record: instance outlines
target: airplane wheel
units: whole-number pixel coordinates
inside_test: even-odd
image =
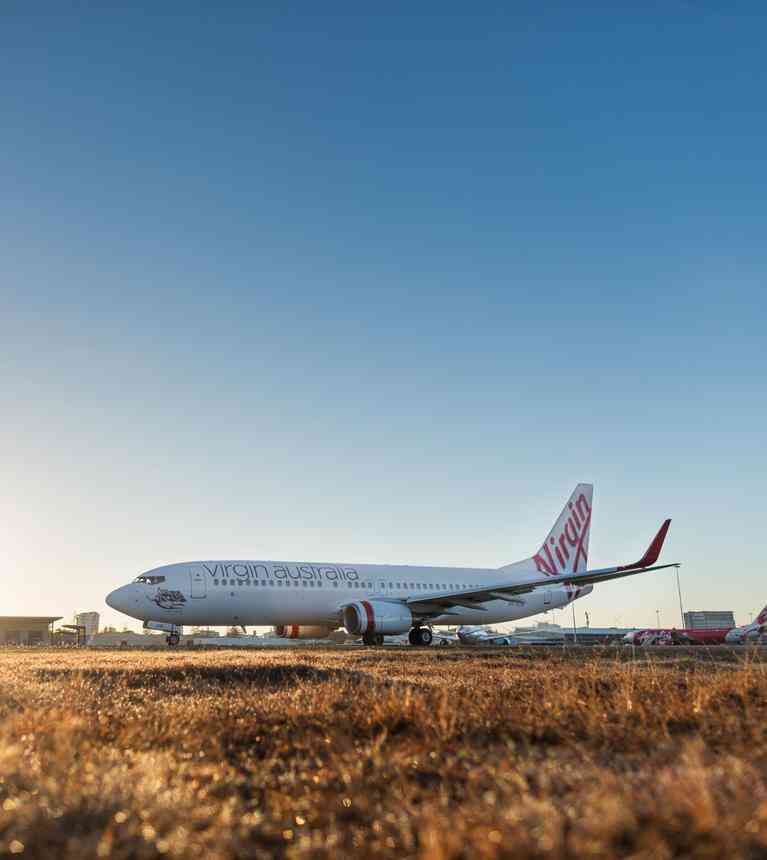
[[[375,639],[374,644],[378,646],[380,646],[384,644],[384,638],[383,634],[376,634],[374,638]]]
[[[367,631],[362,637],[364,645],[368,646],[372,646],[376,644],[376,635]]]
[[[429,628],[423,627],[414,627],[409,633],[409,641],[411,645],[418,646],[428,646],[432,644],[433,638],[432,632]]]

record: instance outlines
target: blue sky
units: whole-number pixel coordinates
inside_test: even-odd
[[[766,187],[765,16],[759,3],[709,1],[665,4],[390,4],[374,15],[351,3],[205,7],[188,4],[93,10],[82,4],[10,4],[0,32],[0,236],[1,444],[0,558],[11,583],[2,612],[64,614],[103,606],[103,594],[143,569],[184,558],[236,557],[500,565],[534,551],[577,481],[596,483],[591,562],[631,561],[667,514],[674,518],[666,558],[684,562],[682,578],[688,608],[732,608],[741,622],[767,602],[760,542],[764,521]],[[672,577],[662,573],[603,586],[577,605],[599,623],[673,623],[678,617]]]

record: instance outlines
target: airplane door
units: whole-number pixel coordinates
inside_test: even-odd
[[[544,591],[544,606],[550,606],[552,601],[552,592],[548,589]]]
[[[206,598],[206,582],[204,574],[200,569],[195,569],[190,572],[191,586],[191,598]]]

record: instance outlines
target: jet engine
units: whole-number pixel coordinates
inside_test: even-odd
[[[280,638],[295,639],[328,639],[334,628],[329,626],[279,625],[274,628],[274,635]]]
[[[343,611],[343,619],[346,630],[351,634],[357,636],[368,633],[387,634],[399,634],[409,631],[413,625],[413,618],[410,609],[402,604],[376,600],[369,601],[364,600],[355,602],[346,606]]]

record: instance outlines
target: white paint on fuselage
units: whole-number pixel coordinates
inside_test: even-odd
[[[361,599],[402,601],[411,598],[425,598],[507,582],[520,582],[541,576],[533,567],[521,562],[517,570],[375,565],[348,565],[261,561],[208,561],[173,564],[149,570],[135,581],[113,591],[107,598],[108,606],[143,621],[160,621],[183,625],[219,625],[341,624],[341,610],[345,605]],[[520,605],[503,600],[491,600],[483,603],[484,611],[459,607],[428,622],[435,625],[488,624],[517,620],[567,605],[574,597],[573,590],[555,586],[550,589],[540,588],[519,597]],[[582,597],[592,590],[587,585],[577,593]]]

